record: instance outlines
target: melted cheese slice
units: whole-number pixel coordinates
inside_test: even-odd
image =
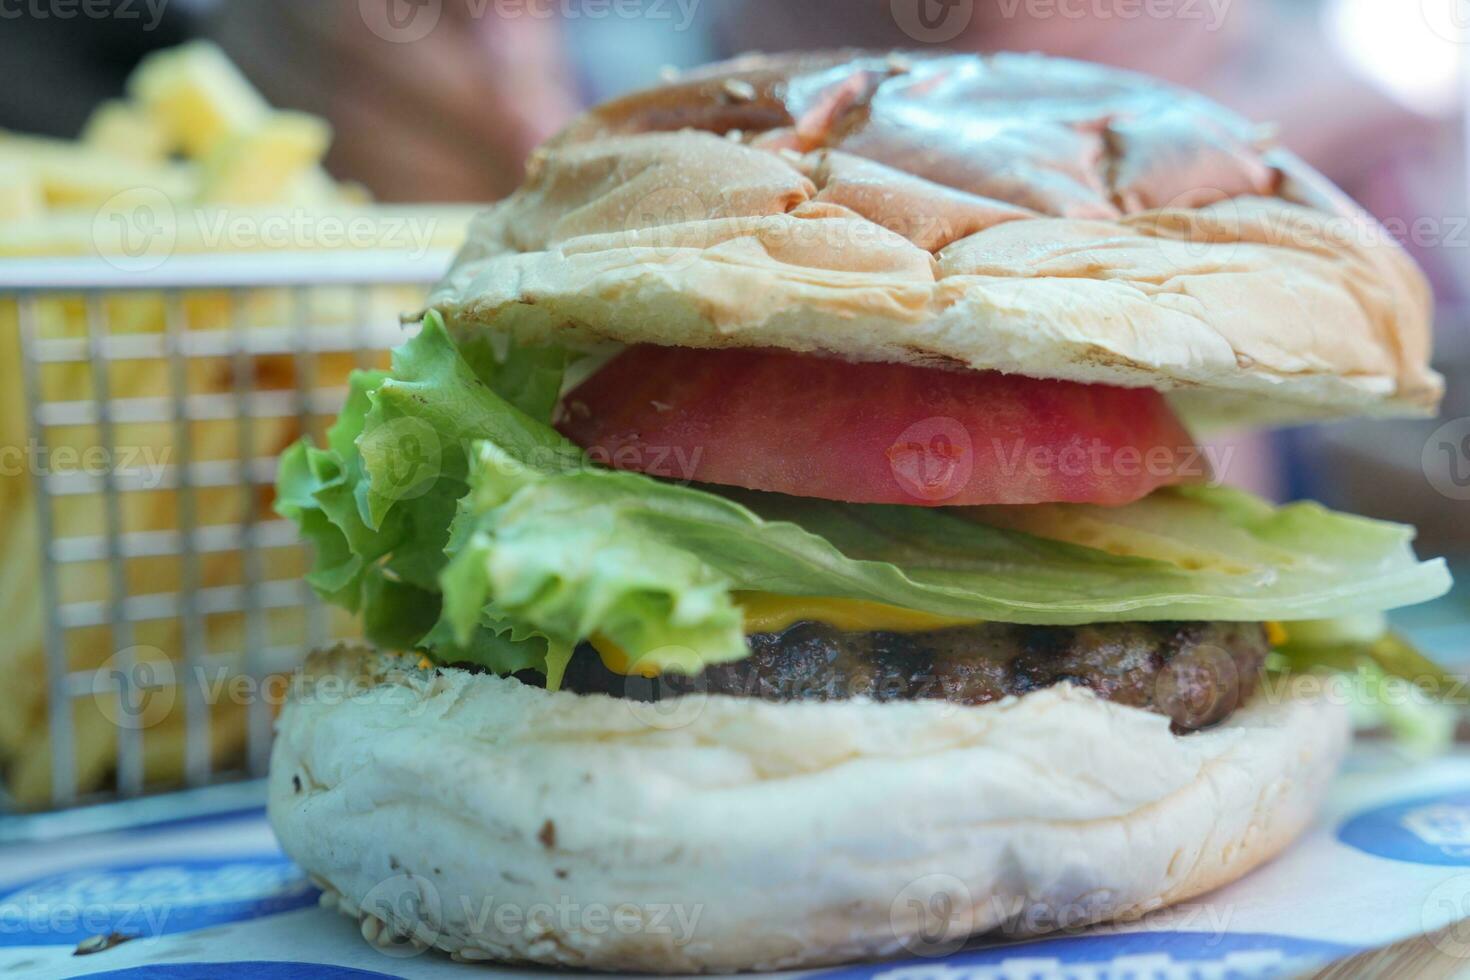
[[[945,617],[878,603],[838,598],[790,596],[758,592],[736,592],[732,598],[741,610],[746,634],[778,632],[802,621],[822,622],[844,632],[921,632],[975,624],[983,620]],[[609,670],[620,675],[657,676],[659,670],[649,665],[636,665],[625,650],[604,636],[595,635],[588,640]],[[1269,622],[1265,625],[1270,646],[1281,647],[1287,640],[1286,630],[1281,623]]]
[[[980,620],[945,617],[878,603],[840,598],[789,596],[758,592],[736,592],[733,600],[742,610],[746,633],[777,632],[801,621],[823,622],[843,632],[921,632],[973,624]]]
[[[758,592],[736,592],[733,597],[743,616],[746,634],[778,632],[798,622],[809,621],[825,623],[843,632],[921,632],[974,624],[981,620],[945,617],[872,602],[839,598],[790,596]],[[596,635],[588,640],[609,670],[624,675],[656,676],[658,671],[650,666],[636,666],[627,652],[604,636]]]

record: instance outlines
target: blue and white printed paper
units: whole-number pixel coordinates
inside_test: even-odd
[[[1232,886],[1132,924],[1022,942],[968,948],[947,957],[848,967],[811,975],[836,980],[978,980],[1041,977],[1286,977],[1319,963],[1435,930],[1470,915],[1470,753],[1410,767],[1370,747],[1353,756],[1316,828],[1283,856]],[[56,978],[82,976],[169,980],[408,977],[498,976],[546,978],[550,973],[457,964],[435,951],[414,955],[399,947],[389,956],[363,941],[354,922],[316,905],[317,890],[278,851],[262,812],[209,822],[0,849],[0,976]],[[93,955],[72,956],[78,939],[115,930],[143,937]],[[1470,963],[1470,937],[1452,931],[1440,946]]]

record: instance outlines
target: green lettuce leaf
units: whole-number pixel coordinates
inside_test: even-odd
[[[518,367],[507,368],[484,355],[473,368],[458,352],[435,317],[416,338],[394,351],[391,372],[354,372],[347,401],[322,450],[300,442],[282,455],[275,510],[298,525],[316,553],[308,581],[325,600],[362,614],[366,638],[381,647],[403,649],[427,646],[447,662],[471,661],[501,672],[545,667],[547,640],[533,630],[515,630],[503,625],[453,643],[447,624],[440,630],[442,596],[440,585],[452,521],[468,489],[469,454],[475,440],[490,438],[551,469],[575,464],[580,455],[550,428],[521,413],[492,392],[476,367],[493,379],[510,377],[529,404],[540,404],[549,415],[545,381],[525,382],[556,357],[521,357]],[[557,452],[570,453],[558,463]]]
[[[1342,682],[1339,688],[1352,712],[1356,729],[1388,731],[1397,749],[1414,758],[1425,758],[1445,752],[1452,746],[1466,683],[1424,655],[1404,637],[1389,630],[1382,615],[1359,615],[1339,619],[1289,625],[1286,642],[1272,653],[1272,667],[1294,674],[1319,673]]]
[[[280,507],[318,546],[311,582],[326,598],[363,613],[374,638],[419,633],[412,642],[441,660],[470,659],[502,672],[533,667],[554,676],[576,643],[597,635],[658,669],[689,671],[747,655],[739,610],[731,596],[737,590],[869,600],[947,616],[1055,625],[1134,620],[1303,620],[1390,608],[1436,597],[1450,586],[1444,564],[1414,558],[1411,528],[1337,514],[1307,503],[1278,508],[1237,491],[1205,488],[1164,492],[1128,508],[1036,511],[1044,526],[1018,530],[985,511],[856,505],[746,492],[718,492],[597,468],[548,424],[566,359],[554,352],[497,352],[484,345],[462,357],[436,315],[429,315],[419,335],[397,351],[388,375],[361,375],[326,450],[297,446],[282,463]],[[1085,524],[1086,540],[1148,541],[1138,551],[1087,544],[1068,530]]]

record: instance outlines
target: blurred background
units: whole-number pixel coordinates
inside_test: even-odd
[[[84,143],[127,158],[147,139],[129,114],[152,97],[135,72],[150,54],[197,38],[215,42],[246,84],[209,59],[177,69],[179,92],[234,90],[233,102],[295,112],[255,158],[233,150],[223,176],[208,146],[198,151],[198,199],[255,207],[301,206],[433,220],[421,244],[451,249],[471,208],[424,209],[446,204],[482,205],[514,189],[529,151],[587,104],[656,82],[662,73],[747,51],[846,46],[1041,51],[1136,69],[1197,89],[1254,120],[1275,124],[1280,139],[1371,210],[1427,270],[1439,300],[1438,367],[1450,379],[1443,418],[1427,422],[1342,423],[1267,434],[1222,435],[1240,447],[1229,480],[1279,499],[1314,497],[1339,508],[1418,525],[1424,555],[1447,555],[1470,579],[1470,344],[1466,297],[1470,236],[1464,133],[1470,7],[1458,0],[547,0],[0,0],[0,58],[8,79],[0,98],[0,255],[67,254],[56,242],[57,198],[88,206],[87,223],[99,204],[60,178],[48,178],[33,206],[19,183],[5,212],[7,149],[25,134]],[[1467,660],[1466,601],[1462,594],[1404,616],[1427,651],[1450,662]],[[21,774],[0,723],[0,762],[23,805],[48,799],[47,764]],[[207,779],[210,761],[239,749],[238,721],[217,722],[214,747],[171,749]],[[262,456],[330,417],[331,405],[311,406],[263,434]],[[301,389],[300,362],[261,355],[250,369],[282,390]],[[27,407],[0,390],[1,434],[21,431]],[[53,339],[87,335],[86,316],[59,310]],[[364,361],[363,351],[345,348],[313,369],[331,373]],[[201,298],[186,328],[196,330],[223,315]],[[261,296],[253,306],[263,320],[285,298]],[[384,309],[412,305],[411,293],[382,296]],[[166,314],[133,317],[166,334]],[[324,304],[340,314],[355,300],[341,296]],[[109,167],[87,159],[88,180]],[[149,649],[182,641],[161,637]]]

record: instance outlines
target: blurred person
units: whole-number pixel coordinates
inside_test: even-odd
[[[535,0],[518,5],[516,16],[497,16],[495,3],[439,2],[435,0],[373,0],[300,3],[285,0],[218,3],[204,26],[273,104],[322,115],[334,125],[335,139],[326,163],[335,176],[360,181],[382,199],[394,201],[489,201],[508,194],[521,180],[524,159],[535,146],[562,126],[579,108],[575,76],[561,42],[560,26],[547,10],[531,14]]]

